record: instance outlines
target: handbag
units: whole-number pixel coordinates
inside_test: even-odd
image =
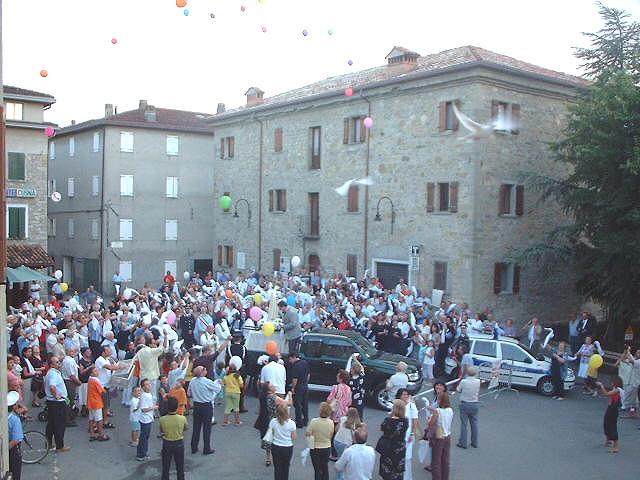
[[[271,447],[273,443],[274,432],[272,427],[268,428],[261,442],[261,448],[263,449],[267,449]]]

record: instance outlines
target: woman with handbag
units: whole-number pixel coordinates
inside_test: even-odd
[[[405,469],[403,477],[403,480],[412,480],[412,461],[413,449],[421,429],[418,410],[415,401],[407,389],[402,388],[398,390],[397,398],[405,402],[405,417],[409,423],[405,437],[406,450],[405,451]]]
[[[296,425],[294,421],[290,419],[288,406],[282,403],[276,406],[276,418],[271,419],[268,428],[272,436],[272,450],[274,469],[274,480],[288,480],[290,464],[293,452],[293,443],[296,438]]]
[[[348,384],[349,378],[349,374],[346,370],[340,369],[336,378],[336,384],[332,386],[331,392],[327,398],[327,402],[331,407],[333,413],[331,415],[334,425],[334,432],[341,418],[347,415],[348,408],[351,406],[352,400],[352,394],[351,389]],[[334,447],[332,437],[331,442],[331,458],[333,461],[337,460],[337,453]]]
[[[311,450],[310,454],[314,470],[314,480],[329,480],[328,463],[330,455],[332,440],[335,430],[335,425],[331,418],[332,412],[332,408],[330,404],[326,402],[321,402],[319,412],[319,417],[312,419],[307,428],[306,435],[314,440],[310,446]]]
[[[438,407],[427,406],[432,415],[429,422],[430,428],[434,429],[435,433],[431,441],[432,450],[431,471],[433,480],[449,480],[450,468],[451,426],[454,414],[450,404],[449,395],[445,392],[441,392],[438,397]]]
[[[280,405],[290,406],[292,402],[290,394],[284,399],[277,396],[275,386],[266,381],[262,386],[259,396],[260,408],[258,417],[253,427],[259,430],[261,440],[261,448],[265,450],[265,465],[269,467],[272,463],[272,454],[271,449],[272,445],[272,441],[265,440],[264,438],[268,431],[268,427],[271,420],[276,417],[277,406]]]
[[[405,467],[406,446],[405,439],[409,423],[405,416],[406,403],[401,400],[395,400],[392,408],[391,415],[384,420],[381,426],[383,434],[379,439],[376,445],[376,451],[381,455],[379,469],[380,476],[385,480],[402,480],[404,475]]]

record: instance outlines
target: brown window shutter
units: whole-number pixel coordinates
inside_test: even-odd
[[[511,120],[513,127],[511,131],[512,134],[519,134],[520,120],[520,105],[518,104],[512,104],[511,115]]]
[[[218,266],[222,266],[223,264],[223,247],[220,245],[218,245],[217,250],[217,262]]]
[[[520,266],[518,265],[514,265],[514,269],[513,270],[514,274],[513,281],[513,293],[517,295],[520,291]]]
[[[430,182],[431,183],[427,183],[427,212],[433,212],[434,210],[434,202],[435,188],[435,184]]]
[[[349,129],[350,119],[345,117],[344,121],[343,140],[343,144],[348,144],[349,142]]]
[[[523,215],[524,211],[524,187],[523,185],[520,185],[516,186],[516,200],[515,211],[516,215],[521,216]]]
[[[229,158],[233,158],[234,157],[235,145],[235,141],[234,137],[229,137]]]
[[[508,214],[509,212],[507,208],[507,204],[508,186],[506,185],[501,185],[500,187],[499,198],[498,213],[499,215]]]
[[[438,115],[439,119],[438,124],[438,128],[440,132],[444,132],[446,129],[446,102],[440,102],[438,106]]]
[[[286,190],[282,190],[282,211],[286,211],[287,209],[287,194]]]
[[[228,257],[229,255],[228,262],[227,262],[229,267],[233,267],[234,265],[234,261],[235,257],[234,248],[233,246],[229,246],[228,249]]]
[[[367,133],[367,129],[364,124],[364,118],[360,118],[359,120],[360,124],[360,143],[365,142]]]
[[[499,107],[499,102],[496,100],[492,100],[491,107],[491,117],[492,121],[493,121],[497,120]]]
[[[220,158],[223,159],[225,158],[225,138],[221,138],[220,145]]]
[[[357,275],[357,255],[352,254],[348,254],[347,257],[347,261],[346,270],[348,275],[356,277]]]
[[[359,212],[359,187],[353,184],[348,191],[348,212]]]
[[[269,211],[272,212],[274,208],[274,190],[270,190],[268,191],[269,199]]]
[[[503,267],[503,263],[495,263],[494,268],[494,293],[498,295],[501,291],[501,276]]]
[[[273,267],[274,271],[279,271],[280,267],[281,251],[279,248],[277,248],[273,250]]]
[[[449,211],[453,213],[458,212],[458,200],[459,182],[451,182],[449,185]]]
[[[276,128],[275,131],[274,148],[275,152],[281,152],[283,148],[283,129],[281,128]]]

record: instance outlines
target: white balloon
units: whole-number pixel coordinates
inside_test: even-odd
[[[185,271],[183,275],[183,276],[186,282],[187,281],[190,279],[190,273],[187,271]]]
[[[59,280],[62,279],[63,275],[63,272],[60,270],[56,270],[54,274],[54,277]]]
[[[301,264],[301,260],[299,256],[293,256],[291,260],[291,263],[292,267],[296,268]]]
[[[242,367],[242,359],[238,356],[232,356],[229,362],[229,364],[234,366],[236,370],[237,371],[241,369]]]

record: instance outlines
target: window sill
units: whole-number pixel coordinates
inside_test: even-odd
[[[357,215],[363,213],[359,211],[345,211],[344,213],[348,215]]]
[[[281,215],[286,213],[286,210],[274,210],[269,212],[269,213],[274,214]]]
[[[22,184],[26,183],[26,179],[15,179],[7,178],[7,182],[22,183]]]
[[[510,291],[502,291],[496,295],[501,296],[510,296],[514,295],[514,292]]]
[[[519,218],[523,216],[524,215],[516,215],[515,213],[513,214],[499,214],[499,217],[504,218]]]
[[[434,215],[440,215],[445,216],[452,215],[458,212],[442,211],[435,211],[431,212],[428,212]]]

